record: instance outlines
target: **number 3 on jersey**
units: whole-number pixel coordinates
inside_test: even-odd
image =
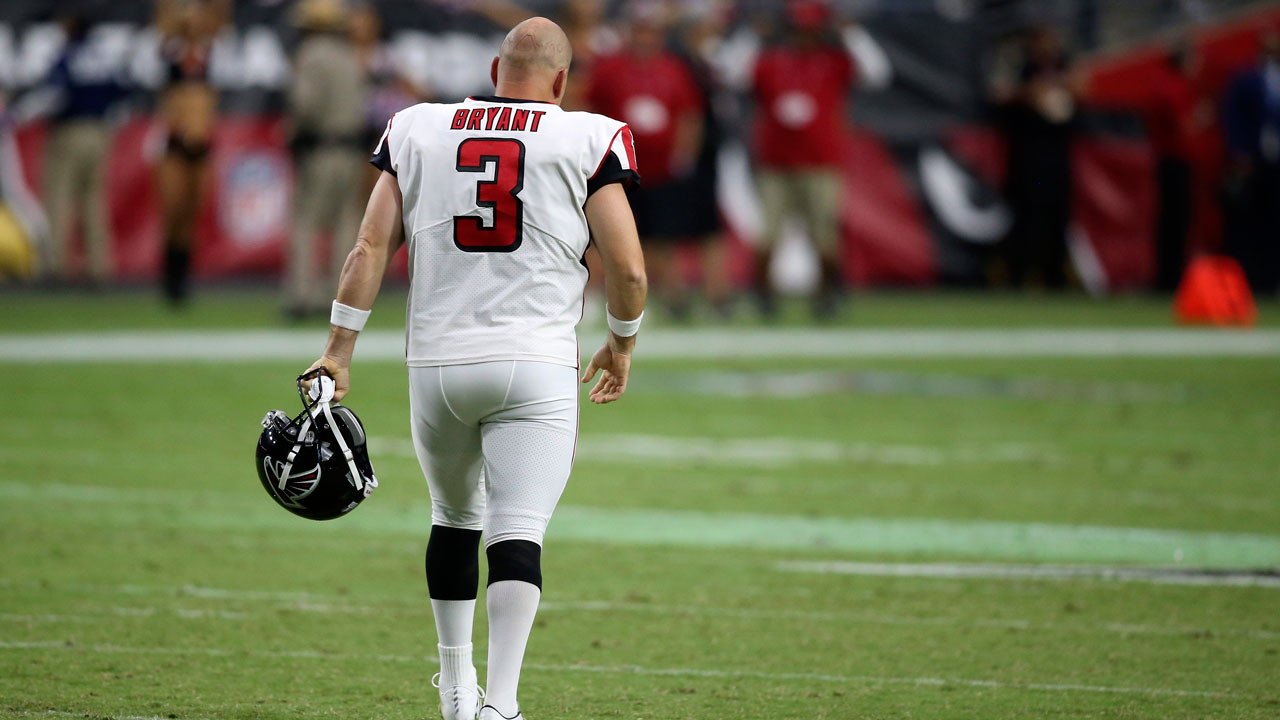
[[[469,138],[459,144],[456,167],[458,172],[485,173],[493,166],[492,180],[483,179],[476,182],[476,203],[478,207],[493,209],[492,225],[485,226],[483,218],[472,215],[454,216],[454,243],[461,250],[469,252],[512,252],[521,245],[523,233],[523,201],[517,196],[523,187],[525,146],[517,139]]]

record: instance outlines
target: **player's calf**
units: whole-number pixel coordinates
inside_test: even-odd
[[[490,624],[486,708],[496,712],[491,717],[515,718],[520,716],[517,692],[523,657],[540,598],[542,579],[540,565],[541,546],[528,540],[507,540],[492,544],[487,549],[489,568],[487,603]]]
[[[478,556],[481,531],[433,525],[426,553],[426,574],[439,641],[440,672],[432,679],[432,684],[439,689],[441,713],[445,720],[471,720],[476,717],[483,692],[479,687],[472,657],[472,629],[479,577]]]

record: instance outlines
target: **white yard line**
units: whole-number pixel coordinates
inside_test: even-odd
[[[695,605],[667,605],[646,603],[595,601],[541,601],[539,612],[631,612],[664,616],[689,615],[703,617],[720,617],[769,620],[809,620],[827,623],[840,622],[858,624],[898,626],[975,627],[1009,630],[1044,631],[1080,634],[1099,633],[1169,635],[1190,635],[1208,633],[1264,640],[1280,639],[1280,632],[1249,629],[1210,629],[1186,627],[1165,627],[1140,624],[1113,623],[1093,624],[1067,624],[1008,618],[966,618],[951,616],[909,616],[813,611],[777,610],[750,608],[731,608]]]
[[[635,613],[668,617],[687,616],[752,620],[783,620],[894,626],[969,627],[1082,634],[1103,634],[1189,636],[1205,633],[1262,640],[1280,639],[1280,632],[1243,628],[1214,628],[1110,622],[1098,624],[1058,623],[1012,618],[968,618],[952,616],[911,616],[842,612],[709,606],[705,605],[589,600],[557,600],[553,598],[540,603],[538,611],[556,613]],[[420,603],[406,604],[400,596],[361,596],[367,599],[384,601],[377,605],[356,605],[339,602],[342,598],[329,595],[197,587],[89,586],[75,585],[45,589],[97,592],[147,597],[164,597],[254,602],[250,607],[233,610],[196,609],[159,605],[103,608],[112,615],[85,615],[0,613],[0,621],[20,623],[67,623],[112,624],[112,616],[167,619],[175,616],[182,619],[203,619],[239,621],[273,617],[281,610],[330,615],[389,615],[429,618],[429,609]],[[274,603],[269,609],[261,606],[263,601]]]
[[[1230,698],[1250,698],[1239,694],[1209,690],[1113,686],[1054,682],[1032,682],[1022,683],[963,678],[842,675],[797,672],[785,673],[745,670],[694,668],[652,668],[635,665],[606,665],[525,663],[522,669],[551,672],[621,674],[732,679],[756,679],[780,681],[803,681],[842,684],[886,684],[924,686],[956,686],[1008,690],[1025,690],[1066,693],[1092,693],[1179,697]],[[269,651],[256,649],[141,647],[130,647],[105,644],[74,644],[63,641],[0,641],[0,650],[58,650],[110,654],[159,655],[195,655],[213,657],[249,657],[328,660],[343,662],[389,662],[423,664],[435,662],[434,657],[385,654],[351,654],[304,650]]]
[[[1223,356],[1280,357],[1280,330],[1173,329],[1153,328],[904,329],[655,329],[646,332],[641,347],[646,358],[690,359],[699,358],[1012,357],[1130,357]],[[153,362],[176,361],[221,362],[236,360],[311,360],[325,339],[323,330],[226,330],[170,330],[0,334],[0,362]],[[397,330],[368,330],[361,335],[356,358],[363,360],[402,360],[405,334]]]
[[[962,375],[950,373],[917,373],[864,369],[731,371],[719,369],[712,371],[695,370],[644,372],[636,376],[629,387],[634,391],[718,397],[754,398],[798,398],[817,397],[835,393],[881,396],[904,396],[957,398],[974,397],[1008,397],[1031,400],[1048,400],[1077,403],[1185,403],[1196,394],[1192,387],[1175,383],[1092,381],[1074,381],[1032,376]]]
[[[801,573],[891,577],[954,579],[1049,580],[1094,580],[1192,586],[1280,588],[1280,575],[1273,570],[1262,572],[1239,570],[1201,570],[1192,568],[1103,566],[1091,565],[1039,565],[932,563],[889,563],[830,561],[784,561],[774,565],[778,570]]]
[[[143,715],[108,713],[103,714],[98,711],[80,711],[76,712],[52,710],[37,712],[17,712],[15,717],[58,717],[87,718],[100,716],[112,720],[175,720],[198,720],[194,718],[186,718],[172,714],[160,715]]]
[[[753,438],[676,437],[638,434],[620,434],[602,435],[585,434],[578,436],[577,459],[587,461],[627,461],[693,463],[705,465],[786,467],[798,462],[829,463],[857,463],[912,466],[936,466],[958,463],[1056,463],[1064,459],[1052,449],[1019,443],[995,443],[985,447],[947,448],[936,446],[825,441],[775,437]],[[417,459],[412,439],[396,437],[370,437],[369,446],[371,454]]]

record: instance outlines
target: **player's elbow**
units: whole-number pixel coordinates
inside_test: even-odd
[[[618,283],[621,288],[633,293],[642,294],[647,291],[647,275],[642,262],[617,267],[614,272],[610,274],[610,279]]]
[[[347,265],[377,264],[384,253],[380,252],[377,245],[371,241],[367,236],[362,235],[357,237],[356,242],[349,254],[347,260]]]

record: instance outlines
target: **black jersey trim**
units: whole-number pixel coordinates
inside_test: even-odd
[[[386,129],[380,138],[378,144],[369,159],[370,163],[377,168],[394,176],[399,177],[392,164],[389,145],[391,140],[390,135],[391,128],[394,122],[395,114],[393,114],[389,120]]]
[[[370,156],[369,161],[375,167],[398,178],[398,174],[391,164],[391,160],[384,143],[384,147],[380,151]]]
[[[625,189],[629,189],[634,186],[638,186],[641,182],[640,176],[635,170],[623,168],[615,153],[609,151],[597,172],[587,182],[588,198],[601,188],[611,183],[622,183]]]

